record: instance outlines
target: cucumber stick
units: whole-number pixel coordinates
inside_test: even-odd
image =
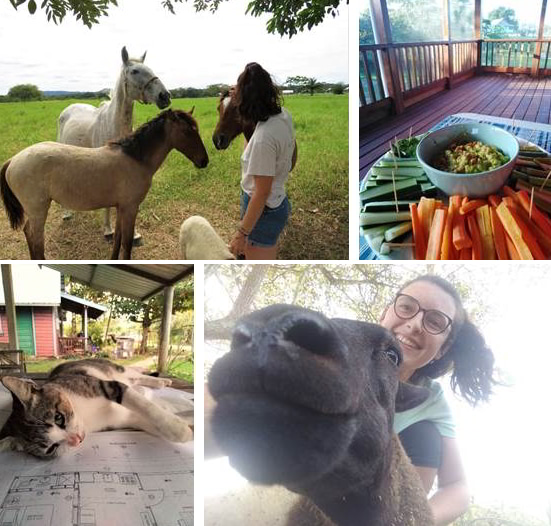
[[[371,175],[390,175],[394,172],[395,176],[405,176],[416,177],[423,176],[425,173],[423,168],[419,167],[401,167],[395,168],[394,166],[386,167],[375,166],[371,168]]]
[[[360,219],[359,223],[361,226],[368,225],[372,225],[411,220],[411,214],[408,210],[403,212],[366,212],[360,213]]]
[[[386,241],[389,242],[412,230],[412,221],[406,221],[408,222],[401,223],[385,231],[384,236]]]
[[[362,201],[370,200],[375,198],[388,196],[392,196],[394,191],[394,186],[392,182],[376,186],[364,190],[359,194]],[[418,187],[415,177],[407,180],[396,181],[395,185],[397,194],[401,191],[409,190],[410,191]]]

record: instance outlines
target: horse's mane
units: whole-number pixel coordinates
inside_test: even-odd
[[[171,110],[170,109],[162,112],[152,119],[139,127],[136,131],[120,139],[108,142],[109,146],[119,146],[126,155],[128,155],[138,161],[143,161],[147,153],[151,147],[156,146],[165,139],[164,123],[167,118],[186,121],[193,129],[197,129],[197,122],[191,115],[181,110]]]

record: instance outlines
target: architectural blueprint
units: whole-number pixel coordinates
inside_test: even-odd
[[[178,444],[165,441],[140,431],[111,431],[89,434],[80,447],[56,459],[41,460],[19,452],[0,452],[0,526],[193,526],[193,442]]]

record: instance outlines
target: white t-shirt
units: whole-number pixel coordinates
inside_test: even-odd
[[[267,207],[274,208],[281,204],[286,195],[284,186],[292,166],[292,159],[295,143],[295,133],[293,128],[292,117],[286,109],[282,108],[281,113],[271,116],[265,121],[258,122],[254,132],[241,157],[242,169],[241,188],[251,197],[255,187],[254,176],[274,176],[270,194],[266,202]]]
[[[424,420],[433,421],[441,436],[451,438],[456,438],[456,427],[449,405],[445,399],[443,389],[437,381],[430,379],[426,379],[421,385],[429,388],[431,393],[427,400],[415,408],[401,412],[395,413],[394,424],[394,432],[399,433],[406,428],[415,423]]]

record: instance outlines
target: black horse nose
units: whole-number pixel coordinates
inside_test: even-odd
[[[213,137],[213,142],[215,146],[218,150],[225,149],[228,147],[228,137],[221,133]]]
[[[206,157],[199,161],[198,166],[200,168],[204,168],[208,165],[209,161],[208,157]]]
[[[170,103],[171,97],[169,92],[167,91],[163,91],[165,92],[161,92],[158,96],[158,100],[159,106],[162,109],[167,107]]]

